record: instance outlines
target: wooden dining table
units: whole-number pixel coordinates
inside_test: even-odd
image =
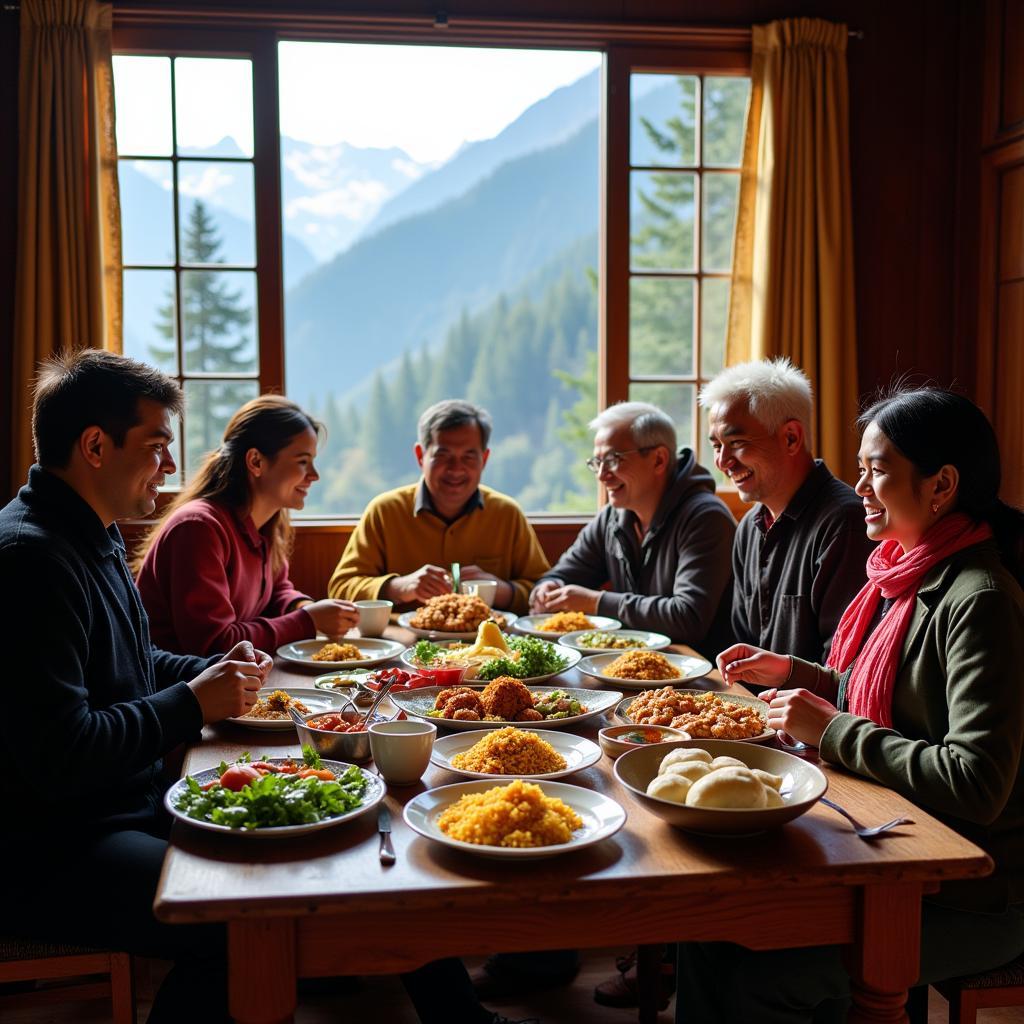
[[[838,943],[845,946],[854,989],[850,1021],[905,1021],[905,998],[918,973],[921,898],[947,880],[984,876],[993,866],[983,851],[891,790],[823,763],[831,796],[865,824],[905,815],[914,821],[872,841],[861,840],[840,815],[821,804],[774,831],[738,838],[699,837],[672,827],[641,805],[614,777],[610,758],[562,781],[599,791],[621,803],[629,815],[623,829],[601,843],[560,856],[524,862],[497,861],[447,847],[415,834],[402,819],[403,806],[425,789],[461,781],[453,772],[430,766],[419,785],[387,789],[397,863],[384,867],[378,856],[377,814],[371,813],[307,836],[283,840],[214,834],[176,822],[155,901],[157,918],[170,923],[223,922],[227,925],[230,1013],[241,1024],[272,1024],[293,1019],[298,977],[403,973],[436,958],[517,951],[690,941],[732,941],[756,950]],[[199,771],[247,751],[277,756],[300,754],[294,731],[258,732],[225,723],[208,728],[186,756],[185,771]],[[316,673],[276,663],[267,684],[274,686],[311,686]],[[573,669],[552,681],[566,686],[598,686]],[[605,720],[599,719],[571,731],[593,739]],[[702,685],[727,693],[720,676],[712,672]],[[386,635],[405,640],[411,636],[392,625]]]

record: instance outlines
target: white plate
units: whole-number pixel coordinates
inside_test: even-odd
[[[437,696],[444,687],[422,687],[417,689],[390,693],[388,697],[410,717],[432,722],[443,728],[462,732],[475,730],[500,728],[510,725],[532,729],[552,729],[577,724],[597,716],[614,707],[622,698],[622,694],[610,691],[548,686],[530,687],[535,692],[547,693],[556,690],[561,690],[588,708],[585,713],[563,719],[559,719],[525,722],[503,721],[464,721],[433,717],[427,713],[433,709]],[[483,685],[473,685],[473,690],[482,691]]]
[[[521,616],[517,619],[513,628],[517,632],[555,642],[558,637],[566,634],[560,634],[556,632],[539,630],[536,625],[552,617],[553,613],[545,613]],[[593,625],[593,630],[611,631],[620,629],[622,624],[619,620],[598,615],[587,614],[587,618]]]
[[[175,806],[178,796],[187,786],[183,778],[169,788],[165,796],[165,806],[174,817],[194,827],[224,834],[263,838],[291,837],[305,834],[334,826],[365,814],[377,805],[385,797],[386,789],[382,779],[360,767],[360,772],[367,783],[360,805],[345,813],[316,822],[296,825],[268,827],[248,830],[237,829],[191,818]],[[210,768],[191,774],[200,786],[219,778],[218,768]],[[347,763],[322,759],[322,766],[333,771],[340,776],[351,766]],[[291,759],[278,757],[264,759],[271,763],[279,764]]]
[[[425,630],[411,625],[410,620],[418,609],[400,614],[397,624],[407,629],[417,637],[435,640],[475,640],[478,633],[477,629],[467,632],[448,632],[433,630]],[[500,617],[503,621],[498,623],[504,630],[517,621],[517,616],[512,612],[500,610],[493,610],[492,615],[496,620]]]
[[[581,652],[568,648],[562,648],[552,643],[558,655],[564,658],[566,663],[563,667],[553,672],[531,677],[526,677],[520,680],[528,685],[544,682],[574,667],[582,657]],[[399,659],[410,668],[417,671],[425,671],[413,659],[414,648],[408,648]],[[475,676],[466,675],[466,683],[483,682]],[[437,645],[444,647],[452,643],[457,643],[461,641],[452,641]],[[489,663],[485,662],[479,668]]]
[[[762,717],[763,721],[767,722],[768,705],[763,701],[757,698],[738,694],[718,693],[714,696],[740,704],[744,704],[754,706]],[[623,699],[616,708],[615,717],[624,723],[634,724],[634,720],[629,716],[629,707],[638,695],[634,695]],[[766,726],[765,731],[755,736],[731,742],[763,743],[768,742],[776,735],[776,730]],[[707,691],[681,689],[677,691],[683,694],[704,695]],[[694,740],[704,741],[705,737],[693,736]]]
[[[329,641],[316,639],[299,641],[281,646],[277,650],[277,655],[286,661],[324,671],[349,668],[360,669],[378,665],[395,658],[406,648],[401,642],[384,639],[353,637],[345,637],[339,643],[351,644],[360,649],[364,657],[358,660],[330,661],[314,661],[312,656],[324,647]]]
[[[662,652],[661,656],[670,662],[680,674],[676,677],[664,680],[649,680],[627,679],[605,675],[603,669],[627,651],[588,656],[578,664],[579,671],[600,681],[629,689],[651,689],[669,685],[676,686],[702,677],[712,670],[712,664],[704,658]]]
[[[561,635],[559,643],[586,655],[612,653],[620,654],[625,653],[629,650],[651,650],[660,651],[670,646],[671,640],[667,635],[643,630],[622,629],[611,631],[618,637],[640,641],[642,646],[620,649],[604,648],[589,646],[580,642],[580,638],[600,630],[580,630]]]
[[[478,730],[470,732],[458,732],[436,739],[430,761],[436,766],[467,778],[476,779],[497,779],[520,778],[529,780],[554,779],[564,777],[589,767],[601,759],[601,749],[590,740],[567,733],[550,730],[542,735],[532,728],[524,728],[523,732],[532,732],[551,745],[567,762],[567,767],[559,771],[541,774],[511,775],[482,773],[456,767],[451,762],[451,758],[468,750],[478,742],[491,734],[491,730]]]
[[[405,807],[403,817],[408,826],[426,838],[461,851],[483,857],[504,860],[527,860],[545,858],[572,852],[595,844],[615,834],[626,821],[626,810],[615,801],[595,791],[559,782],[547,781],[537,782],[547,797],[560,799],[574,810],[583,820],[583,826],[575,832],[568,843],[532,848],[510,848],[472,844],[450,838],[437,826],[437,820],[448,807],[466,794],[483,792],[501,783],[492,778],[455,784],[429,790],[416,796]]]
[[[326,690],[311,688],[281,687],[266,687],[259,690],[258,697],[263,698],[278,690],[283,690],[290,696],[300,701],[312,712],[323,713],[343,707],[346,702],[342,694]],[[294,724],[289,717],[282,719],[262,719],[241,716],[227,719],[226,721],[248,728],[267,731],[283,731],[294,730]]]

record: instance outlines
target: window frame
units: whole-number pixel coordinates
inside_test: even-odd
[[[537,21],[472,17],[378,15],[269,11],[208,12],[184,8],[114,8],[113,51],[117,54],[180,56],[245,57],[253,62],[254,164],[259,392],[285,392],[284,301],[277,45],[280,40],[499,46],[545,49],[592,49],[603,53],[599,156],[598,410],[629,397],[629,189],[630,73],[639,72],[679,74],[750,75],[751,37],[750,29],[575,21]],[[360,517],[350,513],[296,520],[296,526],[352,523]],[[531,513],[532,521],[553,523],[584,522],[591,517]],[[699,412],[695,404],[694,448],[700,451]]]

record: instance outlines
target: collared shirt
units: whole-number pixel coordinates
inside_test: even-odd
[[[414,515],[418,516],[423,513],[429,513],[447,522],[453,522],[457,519],[470,513],[475,509],[483,509],[484,501],[479,488],[476,489],[453,520],[448,520],[437,511],[435,504],[423,478],[421,478],[416,488],[413,509]]]
[[[772,526],[766,508],[760,504],[746,513],[737,531],[733,551],[734,588],[732,621],[737,640],[778,653],[795,655],[808,661],[825,663],[833,634],[844,610],[866,581],[865,564],[873,545],[867,538],[861,501],[849,486],[835,478],[821,460],[816,460],[812,471]]]

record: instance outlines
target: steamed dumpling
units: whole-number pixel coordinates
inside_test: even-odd
[[[659,774],[665,773],[670,765],[677,763],[694,762],[700,762],[710,765],[712,758],[708,752],[699,748],[677,748],[672,750],[662,759],[659,769]]]
[[[758,768],[750,769],[755,776],[763,783],[776,791],[780,789],[783,782],[782,777]]]
[[[764,808],[767,804],[767,787],[745,767],[726,766],[712,771],[691,785],[686,795],[686,804],[690,806],[716,808],[751,809]]]
[[[676,775],[688,779],[693,782],[707,774],[711,770],[711,766],[701,761],[694,760],[682,762],[677,761],[669,765],[661,774],[665,776],[670,775]]]
[[[647,788],[647,795],[680,804],[685,804],[687,800],[687,795],[692,785],[691,779],[670,773],[663,775],[657,775],[652,779]]]
[[[769,785],[764,785],[764,789],[766,798],[766,807],[780,807],[785,805],[785,801],[779,792],[774,788]]]
[[[747,768],[746,763],[734,757],[722,755],[714,758],[711,762],[711,768],[732,767]]]

